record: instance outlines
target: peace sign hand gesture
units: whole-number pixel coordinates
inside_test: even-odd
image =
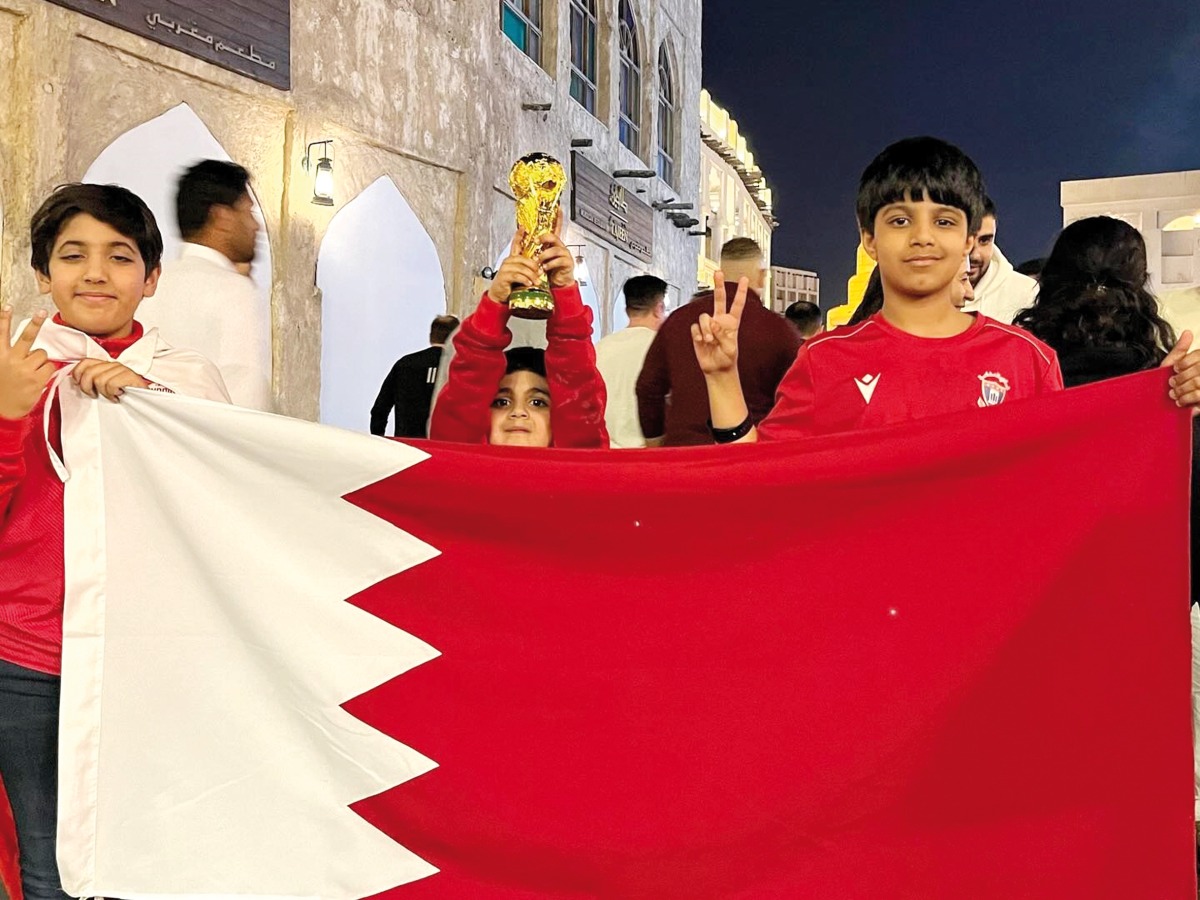
[[[0,374],[0,418],[13,420],[22,419],[31,413],[56,370],[44,350],[33,350],[32,346],[47,316],[46,311],[39,311],[11,345],[9,340],[12,328],[12,308],[7,306],[0,310]]]
[[[727,303],[727,295],[723,272],[718,270],[715,274],[713,315],[701,314],[699,321],[691,326],[694,350],[701,369],[706,376],[723,374],[736,370],[738,354],[738,332],[747,297],[749,282],[747,278],[742,278],[738,283],[737,291],[731,305]]]

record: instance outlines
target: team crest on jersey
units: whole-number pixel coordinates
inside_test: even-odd
[[[1010,388],[1009,381],[999,373],[987,372],[978,377],[981,383],[981,396],[978,402],[979,407],[997,406],[1003,403]]]

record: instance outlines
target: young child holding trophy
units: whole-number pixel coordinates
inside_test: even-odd
[[[535,197],[525,206],[540,205],[539,216],[522,206],[523,195],[517,188],[518,169],[532,160],[540,172],[548,158],[537,155],[518,161],[512,180],[518,197],[518,227],[509,254],[474,312],[463,322],[455,338],[455,352],[446,384],[436,402],[429,435],[434,440],[505,445],[591,449],[608,447],[609,440],[604,421],[606,391],[595,364],[591,310],[584,305],[574,273],[575,259],[561,239],[562,214],[557,202],[562,183],[547,186],[553,201]],[[524,347],[507,350],[513,336],[506,326],[510,316],[521,313],[509,306],[511,298],[543,293],[547,288],[553,303],[540,302],[523,315],[547,319],[547,350]],[[542,234],[531,234],[527,226],[546,229]]]

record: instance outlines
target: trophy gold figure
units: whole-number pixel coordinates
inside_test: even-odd
[[[535,259],[542,246],[541,239],[545,234],[555,233],[560,209],[559,201],[566,182],[565,170],[559,161],[544,153],[532,153],[518,160],[510,172],[509,183],[516,199],[516,218],[518,227],[525,236],[519,253],[530,259]],[[543,274],[541,284],[512,291],[508,303],[513,316],[526,319],[548,319],[554,311],[554,303],[546,278]]]

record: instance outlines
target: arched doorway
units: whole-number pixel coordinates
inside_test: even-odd
[[[231,157],[203,122],[187,104],[182,103],[165,113],[122,134],[100,153],[84,175],[83,182],[120,185],[139,195],[154,213],[164,241],[163,263],[176,259],[182,242],[176,218],[175,200],[178,178],[186,168],[203,159],[231,161]],[[268,233],[251,181],[251,197],[261,228],[251,276],[257,287],[258,304],[252,309],[230,307],[226,314],[224,333],[231,335],[259,335],[263,339],[251,341],[240,355],[250,361],[269,387],[271,382],[272,366],[271,346],[264,336],[271,334],[271,251]],[[138,319],[147,326],[158,326],[160,313],[153,297],[139,308]],[[189,325],[187,309],[171,310],[170,321],[187,330]],[[186,346],[186,340],[178,340],[164,330],[165,340],[178,346]],[[197,323],[196,331],[208,330]]]
[[[320,246],[316,280],[322,296],[320,422],[363,432],[368,430],[370,409],[382,383],[397,358],[427,347],[431,320],[446,311],[446,293],[442,269],[436,246],[395,184],[386,175],[376,180],[335,215]]]

